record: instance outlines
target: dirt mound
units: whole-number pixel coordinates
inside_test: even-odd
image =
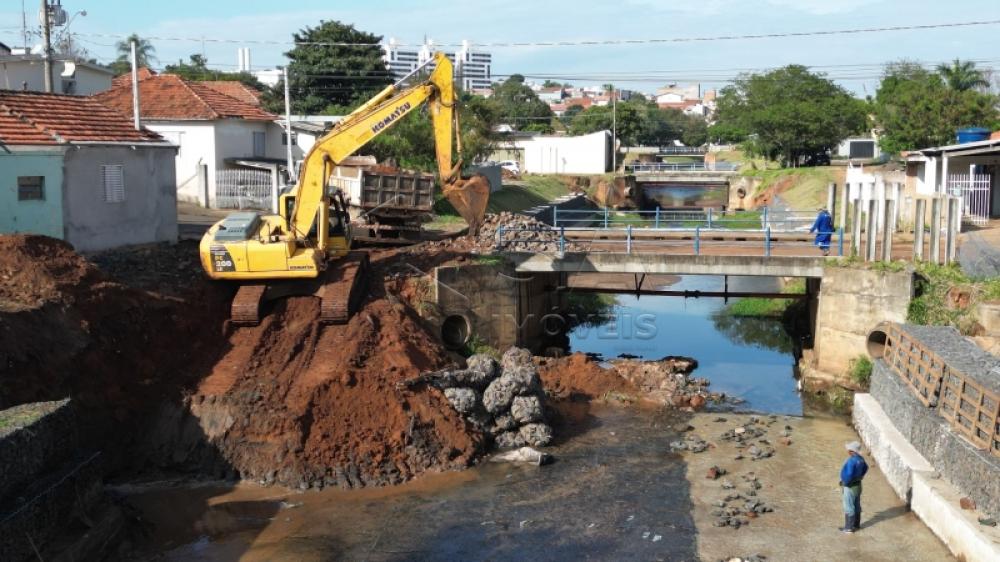
[[[399,390],[396,384],[423,371],[443,368],[451,363],[445,350],[426,332],[408,308],[382,299],[371,302],[345,326],[318,326],[318,304],[312,297],[286,299],[257,327],[236,330],[229,341],[229,350],[197,388],[172,443],[161,444],[161,453],[184,465],[201,462],[208,456],[183,441],[193,435],[216,451],[241,477],[303,488],[332,486],[353,487],[399,483],[425,471],[461,468],[470,464],[482,447],[482,435],[467,425],[438,389]],[[177,450],[191,453],[185,458],[177,458]]]
[[[0,235],[0,310],[40,307],[47,302],[60,301],[71,301],[81,284],[94,284],[104,279],[95,267],[75,253],[71,245],[63,241],[39,235]]]
[[[579,247],[575,242],[565,241],[565,247],[560,246],[560,234],[549,225],[532,217],[509,212],[486,215],[478,235],[474,237],[466,236],[434,242],[428,242],[421,246],[431,252],[452,251],[450,252],[492,253],[499,248],[505,251],[517,251],[554,253],[563,250],[568,252],[579,251]]]
[[[184,280],[190,294],[188,299],[167,298],[117,283],[64,242],[41,236],[0,236],[0,356],[0,408],[31,402],[56,400],[71,397],[80,416],[84,446],[103,449],[108,466],[115,466],[139,437],[137,429],[147,419],[152,405],[180,395],[181,389],[199,377],[199,360],[217,356],[219,329],[225,296],[193,279]]]
[[[605,368],[583,353],[576,353],[564,358],[536,358],[539,368],[539,375],[548,394],[557,399],[582,400],[593,400],[602,398],[610,392],[617,392],[627,394],[635,394],[638,389],[618,374],[616,370]]]

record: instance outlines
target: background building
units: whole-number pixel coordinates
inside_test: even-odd
[[[485,51],[475,49],[470,41],[463,39],[461,48],[456,52],[445,52],[446,56],[454,63],[454,76],[460,87],[465,90],[482,90],[492,87],[491,67],[492,63],[492,54]],[[432,40],[427,40],[418,48],[402,45],[393,37],[382,47],[384,60],[387,68],[395,79],[401,79],[432,58],[435,51],[440,50],[436,48]],[[428,68],[432,70],[434,66],[432,62]]]

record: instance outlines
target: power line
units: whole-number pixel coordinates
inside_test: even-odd
[[[706,42],[847,35],[890,32],[912,31],[998,25],[1000,20],[980,20],[974,21],[860,28],[828,30],[800,31],[754,34],[661,38],[551,41],[503,42],[476,43],[475,47],[496,48],[542,47],[619,46],[674,43]],[[187,37],[149,36],[143,38],[150,41],[179,41],[183,42],[270,45],[318,46],[333,47],[382,47],[382,43],[312,42],[305,42],[250,39],[236,39],[212,37]],[[129,36],[121,34],[89,33],[75,33],[75,35],[87,37],[123,39]],[[441,47],[462,47],[462,43],[435,43]],[[7,28],[0,31],[7,34],[19,34],[16,29]],[[396,43],[401,47],[418,47],[423,45],[403,43]]]

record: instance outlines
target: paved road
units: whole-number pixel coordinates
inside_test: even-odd
[[[989,226],[962,234],[958,257],[959,262],[964,272],[972,277],[995,277],[1000,276],[1000,221],[993,221]]]

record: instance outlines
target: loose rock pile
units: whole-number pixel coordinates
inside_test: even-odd
[[[408,383],[425,382],[443,390],[445,395],[452,407],[477,428],[493,438],[496,445],[501,448],[515,448],[525,446],[544,446],[550,443],[552,438],[552,428],[546,423],[544,411],[544,394],[540,379],[530,353],[525,349],[511,347],[503,356],[499,364],[489,355],[479,354],[471,356],[467,361],[467,369],[449,370],[427,373]]]
[[[539,252],[560,252],[560,233],[549,225],[536,219],[507,212],[487,216],[482,227],[478,238],[480,245],[488,245],[492,248],[500,244],[500,249],[510,251]],[[577,248],[575,243],[567,241],[565,245],[565,251],[573,251]],[[498,235],[501,225],[504,230],[502,241]]]

